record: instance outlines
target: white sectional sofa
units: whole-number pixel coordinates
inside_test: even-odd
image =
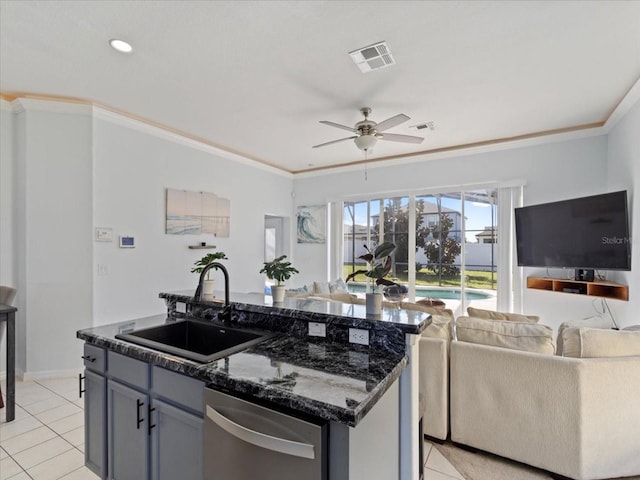
[[[451,440],[456,442],[518,461],[573,479],[589,480],[640,475],[640,355],[636,355],[640,337],[627,332],[572,327],[565,332],[565,348],[570,348],[580,356],[603,356],[603,358],[572,358],[493,345],[456,341],[451,343],[450,378]],[[536,348],[547,349],[548,338],[538,340]]]

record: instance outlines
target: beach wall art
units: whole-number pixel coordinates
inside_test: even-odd
[[[301,206],[297,207],[297,243],[309,243],[322,244],[326,243],[326,237],[327,209],[326,205],[320,205],[316,206]]]
[[[230,231],[230,199],[219,197],[213,193],[197,192],[166,188],[166,234],[180,235],[197,234],[212,234],[218,237],[229,237]]]

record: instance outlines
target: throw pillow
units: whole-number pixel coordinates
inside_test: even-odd
[[[580,358],[589,358],[612,357],[633,356],[640,355],[640,331],[631,331],[608,329],[599,329],[584,327],[578,328],[569,328],[564,331],[564,356]]]
[[[524,323],[537,323],[539,320],[539,316],[527,315],[523,315],[512,313],[494,311],[468,307],[467,310],[469,316],[471,317],[496,320],[510,321]]]
[[[344,293],[348,293],[348,289],[346,283],[340,278],[339,278],[334,281],[329,283],[330,292],[333,293],[340,292]]]
[[[547,354],[554,354],[553,329],[545,325],[508,321],[466,317],[459,317],[456,321],[456,334],[458,340],[468,342],[531,352]]]
[[[557,338],[557,355],[564,355],[564,346],[563,333],[567,328],[584,327],[608,329],[612,327],[613,325],[611,321],[599,316],[594,316],[586,318],[570,320],[562,323],[559,328]],[[575,349],[575,345],[570,348]]]
[[[314,286],[313,293],[316,294],[329,294],[331,293],[329,285],[329,282],[314,282]]]

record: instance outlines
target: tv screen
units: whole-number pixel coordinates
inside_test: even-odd
[[[626,191],[610,193],[524,207],[515,209],[515,219],[518,265],[536,267],[556,267],[580,269],[631,270],[631,249],[628,223],[627,196]]]

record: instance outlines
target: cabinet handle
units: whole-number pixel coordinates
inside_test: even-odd
[[[157,424],[152,424],[152,419],[151,414],[157,409],[151,407],[150,402],[148,405],[148,433],[149,437],[151,435],[151,431],[156,425]]]
[[[137,429],[140,429],[140,425],[144,420],[145,419],[141,418],[141,408],[144,404],[144,402],[143,402],[138,399],[136,400],[137,406]]]
[[[96,361],[96,357],[92,357],[88,355],[83,355],[81,358],[88,361],[92,363]]]
[[[82,381],[86,378],[80,373],[78,374],[79,384],[79,398],[82,398],[82,395],[86,390],[82,388]]]

